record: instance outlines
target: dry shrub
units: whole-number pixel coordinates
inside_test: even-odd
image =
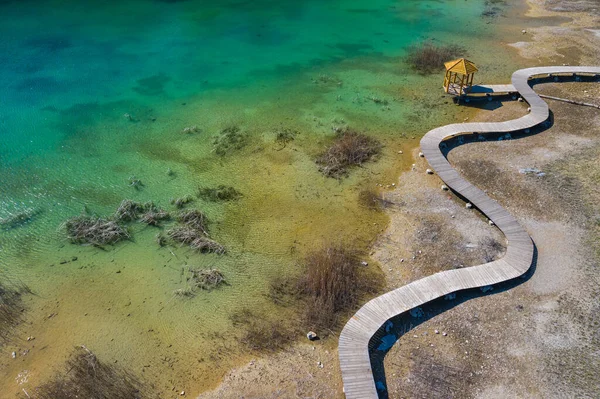
[[[215,188],[202,187],[198,189],[198,197],[207,201],[216,202],[222,202],[236,200],[243,196],[242,194],[233,187],[221,185]]]
[[[117,209],[114,216],[116,220],[121,221],[133,221],[137,219],[140,213],[142,213],[145,209],[145,205],[139,202],[131,200],[125,199],[121,203]]]
[[[66,231],[67,236],[72,243],[100,245],[113,244],[130,237],[129,233],[126,228],[122,226],[114,220],[99,217],[87,216],[82,215],[67,220],[63,225]]]
[[[208,219],[204,213],[198,210],[191,210],[180,213],[177,217],[177,221],[188,228],[198,230],[202,232],[203,234],[208,235],[207,230],[208,232]]]
[[[327,330],[335,328],[338,324],[338,317],[345,311],[356,308],[361,295],[379,288],[376,280],[364,270],[360,270],[359,253],[340,245],[329,245],[319,250],[309,253],[305,260],[306,266],[305,274],[298,281],[299,294],[305,298],[305,307],[304,320],[308,327]]]
[[[457,45],[449,45],[437,46],[428,41],[420,44],[409,47],[406,59],[409,65],[416,71],[421,74],[430,74],[436,71],[442,70],[444,62],[450,61],[456,58],[461,54],[465,53],[465,49]]]
[[[151,201],[144,203],[126,199],[122,201],[115,213],[114,218],[118,221],[131,222],[139,219],[139,221],[150,225],[157,226],[160,221],[167,220],[170,218],[170,214],[164,210],[158,207]]]
[[[36,388],[33,397],[37,399],[78,399],[82,398],[91,399],[123,399],[154,398],[145,385],[130,373],[113,365],[102,362],[88,349],[83,346],[77,348],[66,363],[64,371],[55,375],[50,381]]]
[[[480,248],[482,253],[482,257],[485,262],[490,262],[494,260],[499,258],[499,257],[505,250],[505,246],[499,241],[491,237],[487,236],[481,239],[479,243]]]
[[[177,220],[180,225],[172,228],[167,231],[167,235],[173,240],[179,243],[188,245],[191,248],[202,253],[211,253],[222,254],[226,253],[225,247],[213,240],[209,238],[208,229],[208,219],[205,214],[198,210],[189,210],[179,214]]]
[[[332,145],[321,155],[317,158],[316,162],[319,166],[319,170],[328,177],[339,178],[346,176],[350,167],[361,165],[374,157],[380,153],[382,147],[381,143],[377,140],[364,134],[351,130],[345,130],[336,134],[336,138]]]

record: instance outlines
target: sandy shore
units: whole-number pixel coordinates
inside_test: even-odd
[[[538,256],[534,275],[507,290],[499,289],[485,295],[478,294],[444,312],[437,304],[428,309],[427,321],[410,320],[397,328],[407,330],[384,359],[386,379],[390,397],[420,398],[447,397],[599,397],[600,393],[597,377],[600,373],[600,360],[594,355],[600,348],[598,300],[600,280],[596,272],[599,266],[598,222],[600,194],[596,186],[600,180],[600,115],[596,109],[552,102],[550,106],[555,118],[554,126],[542,133],[509,142],[489,142],[459,147],[449,154],[449,159],[466,177],[501,203],[521,221],[537,244]],[[425,174],[426,161],[418,157],[415,153],[399,155],[415,157],[415,167],[401,176],[396,190],[386,193],[390,226],[373,247],[373,256],[383,267],[389,290],[443,269],[479,264],[487,258],[501,256],[503,239],[497,230],[453,196],[441,190],[439,178]],[[230,372],[215,391],[204,393],[201,398],[343,398],[334,337],[317,343],[299,343],[280,353],[255,360]],[[589,2],[548,1],[530,0],[526,17],[519,20],[524,34],[513,25],[507,28],[507,37],[520,39],[510,43],[524,60],[524,65],[567,64],[571,65],[600,64],[600,5]],[[493,101],[481,110],[462,107],[451,108],[459,120],[469,119],[480,121],[511,119],[527,111],[522,103]],[[537,92],[589,102],[600,99],[600,85],[591,83],[540,84]],[[545,175],[518,172],[527,168],[536,168]],[[549,27],[540,21],[560,22]]]

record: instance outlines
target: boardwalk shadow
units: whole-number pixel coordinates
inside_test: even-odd
[[[537,248],[534,243],[534,252],[532,264],[526,273],[520,277],[494,285],[493,290],[484,292],[479,288],[459,291],[455,292],[455,298],[438,298],[419,307],[421,317],[413,317],[409,311],[388,320],[373,336],[369,342],[369,350],[374,379],[380,399],[388,399],[387,380],[384,364],[385,357],[400,337],[407,333],[416,327],[468,301],[482,297],[502,293],[526,282],[533,276],[537,265],[538,253]],[[439,398],[447,396],[442,392],[445,387],[439,386],[440,380],[433,381],[437,386],[432,386],[432,398],[437,390],[440,394]]]

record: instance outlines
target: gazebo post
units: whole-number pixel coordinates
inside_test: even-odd
[[[474,73],[478,71],[477,67],[470,61],[463,58],[445,63],[446,72],[444,80],[444,86],[446,93],[451,93],[461,96],[469,92],[474,80]],[[458,93],[456,89],[458,86]]]

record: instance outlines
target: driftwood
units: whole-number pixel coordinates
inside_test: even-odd
[[[538,94],[539,97],[554,100],[568,103],[578,105],[587,106],[595,108],[600,109],[600,105],[593,104],[589,103],[581,102],[573,100],[556,97],[547,95]]]

